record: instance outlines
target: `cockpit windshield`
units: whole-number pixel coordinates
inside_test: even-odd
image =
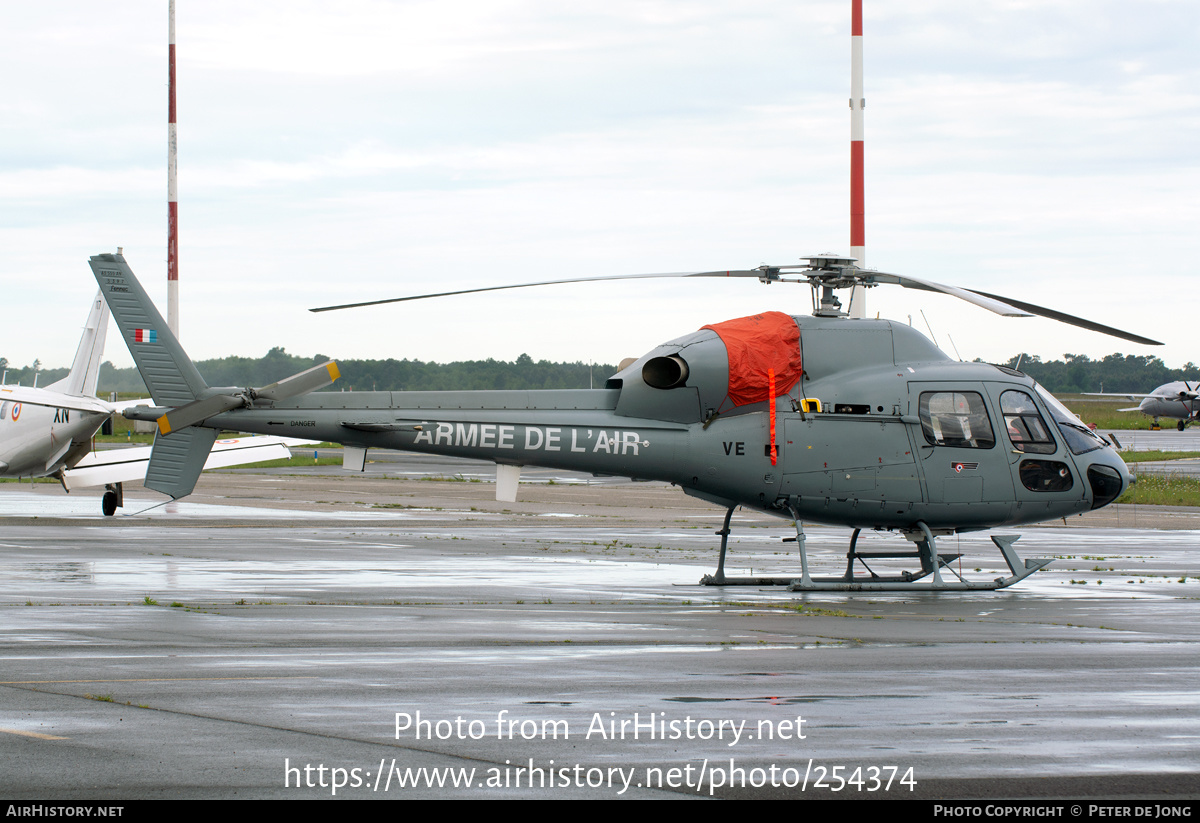
[[[1079,417],[1071,412],[1048,391],[1035,382],[1035,388],[1047,407],[1066,443],[1074,454],[1079,455],[1104,447],[1108,444],[1083,423]]]

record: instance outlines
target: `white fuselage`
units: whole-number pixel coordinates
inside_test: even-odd
[[[87,443],[108,417],[108,413],[79,409],[80,398],[45,390],[23,389],[20,400],[5,397],[5,392],[0,387],[0,476],[13,477],[49,475],[62,468],[66,459],[72,455],[72,445]],[[28,398],[36,391],[36,403]]]

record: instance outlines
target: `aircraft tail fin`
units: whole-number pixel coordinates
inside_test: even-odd
[[[208,393],[207,385],[132,272],[120,253],[92,256],[89,262],[117,326],[155,403],[161,406],[183,407]],[[181,427],[166,438],[162,432],[156,435],[144,485],[177,499],[191,493],[218,434],[214,429]]]
[[[98,380],[100,364],[103,354],[108,326],[109,310],[102,294],[98,292],[93,302],[71,369],[66,377],[47,387],[65,394],[94,397]]]
[[[212,389],[207,385],[132,272],[121,253],[94,255],[89,261],[112,315],[157,406],[173,407],[165,414],[157,413],[158,429],[144,485],[177,498],[191,493],[216,438],[217,430],[204,426],[209,418],[262,401],[275,402],[326,387],[340,377],[336,362],[328,361],[259,389]]]
[[[154,401],[157,405],[179,407],[203,396],[209,388],[132,272],[122,255],[118,253],[92,256],[89,262],[117,326]]]

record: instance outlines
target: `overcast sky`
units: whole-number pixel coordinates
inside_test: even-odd
[[[808,288],[747,282],[660,281],[574,285],[314,315],[308,307],[432,291],[577,276],[755,267],[821,252],[849,252],[849,0],[598,2],[177,1],[182,341],[194,358],[263,354],[274,344],[300,355],[437,360],[532,357],[614,363],[709,323],[772,309],[803,315],[811,309]],[[1008,295],[1161,339],[1166,347],[1143,347],[1039,319],[1001,319],[950,298],[886,287],[870,292],[868,311],[925,328],[924,312],[943,350],[999,361],[1025,350],[1047,358],[1120,352],[1159,355],[1173,368],[1200,359],[1196,271],[1200,254],[1200,6],[1193,0],[1012,0],[865,2],[867,264],[878,269]],[[167,1],[78,2],[2,6],[0,168],[3,306],[0,354],[16,364],[69,365],[95,285],[86,258],[119,246],[165,314]],[[114,335],[106,356],[120,366],[132,362]]]

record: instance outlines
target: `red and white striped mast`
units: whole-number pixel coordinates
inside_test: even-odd
[[[178,280],[178,229],[176,99],[175,83],[176,75],[175,0],[169,0],[169,37],[168,56],[169,68],[168,91],[168,221],[167,273],[168,326],[178,340],[179,334]]]
[[[865,267],[864,126],[864,112],[865,102],[863,82],[863,25],[862,0],[852,0],[851,64],[851,140],[850,257],[856,258],[858,267]],[[852,293],[850,316],[862,318],[866,316],[865,289],[855,288]]]

